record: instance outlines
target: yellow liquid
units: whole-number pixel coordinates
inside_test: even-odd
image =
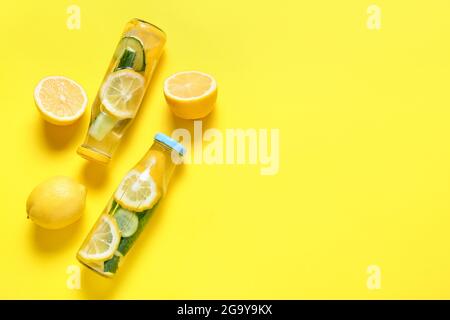
[[[101,218],[104,214],[111,216],[114,220],[114,215],[119,209],[123,209],[118,202],[116,193],[110,200],[83,243],[77,255],[77,259],[89,268],[106,277],[112,277],[116,272],[123,261],[123,259],[134,244],[156,207],[157,203],[150,209],[137,212],[129,211],[138,216],[139,222],[139,227],[135,234],[128,238],[121,237],[118,248],[115,252],[113,257],[103,261],[89,261],[83,258],[79,252],[88,246],[98,228],[102,222]],[[135,165],[131,171],[137,171],[141,173],[148,171],[156,186],[157,192],[161,194],[161,198],[156,201],[159,202],[164,194],[169,180],[175,166],[172,160],[172,155],[171,150],[158,142],[155,142],[143,158]]]
[[[106,162],[111,158],[122,137],[134,118],[118,119],[109,113],[101,103],[100,94],[100,89],[91,108],[91,118],[88,132],[84,143],[78,152],[82,156],[91,160],[99,160],[99,157],[92,157],[94,152]],[[136,71],[143,76],[145,81],[144,85],[144,89],[137,108],[140,109],[140,104],[150,82],[153,73],[157,65],[163,49],[166,39],[165,34],[157,27],[137,19],[133,19],[127,24],[120,40],[126,37],[134,37],[140,40],[144,49],[146,65],[144,71]],[[101,111],[113,120],[112,128],[101,139],[97,139],[90,132]],[[120,58],[113,57],[110,63],[102,83],[102,86],[110,74],[115,71],[120,61]]]

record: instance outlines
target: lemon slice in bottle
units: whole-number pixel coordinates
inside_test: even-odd
[[[166,100],[172,111],[177,116],[184,119],[194,119],[203,118],[211,112],[214,106],[217,96],[217,84],[214,78],[207,74],[197,71],[186,71],[174,74],[165,80],[164,87],[164,93]]]
[[[121,237],[120,231],[115,219],[108,215],[105,214],[100,217],[98,224],[89,238],[90,239],[78,252],[79,257],[88,262],[95,262],[104,261],[112,258],[118,247]]]
[[[38,109],[45,120],[56,125],[69,125],[73,123],[82,116],[86,109],[87,101],[87,97],[83,88],[76,82],[68,78],[61,76],[50,76],[42,79],[35,88],[34,95],[35,102]]]
[[[102,141],[113,129],[120,120],[133,118],[137,112],[144,93],[145,81],[144,77],[131,69],[123,69],[110,74],[103,84],[100,91],[100,97],[102,104],[100,112],[90,126],[89,131],[89,135],[97,141]]]
[[[108,113],[118,119],[122,119],[133,118],[137,112],[143,96],[145,81],[144,77],[140,74],[131,69],[125,69],[112,73],[111,73],[105,81],[101,89],[100,94],[101,102]]]
[[[136,212],[141,212],[151,208],[154,206],[161,195],[150,173],[150,168],[146,168],[143,172],[133,169],[125,176],[117,189],[114,195],[115,200],[119,203],[119,205],[128,210]]]

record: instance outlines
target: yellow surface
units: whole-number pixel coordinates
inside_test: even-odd
[[[1,194],[2,198],[0,298],[377,298],[450,298],[450,97],[449,92],[450,58],[450,2],[446,0],[426,1],[375,1],[382,11],[381,30],[369,30],[366,25],[368,1],[216,1],[204,0],[182,1],[27,1],[2,2],[0,78],[2,106]],[[165,78],[176,71],[197,69],[214,75],[220,88],[217,106],[204,126],[220,128],[280,128],[280,172],[274,176],[262,176],[257,165],[186,165],[175,174],[166,200],[112,282],[82,268],[80,291],[66,288],[67,267],[76,263],[75,253],[125,172],[146,152],[156,131],[168,132],[191,123],[174,119],[164,101],[162,86]],[[89,118],[87,114],[75,125],[59,129],[42,121],[33,103],[33,88],[43,76],[58,74],[69,76],[84,86],[91,105],[125,23],[135,16],[152,22],[164,29],[168,37],[166,50],[138,117],[108,168],[89,163],[75,153],[83,141]],[[32,188],[44,179],[57,174],[72,176],[88,187],[87,208],[81,221],[65,230],[50,232],[36,228],[26,217],[25,201]],[[69,30],[66,26],[68,5],[75,4],[81,8],[81,30]],[[380,290],[367,289],[368,265],[378,265],[382,273]]]

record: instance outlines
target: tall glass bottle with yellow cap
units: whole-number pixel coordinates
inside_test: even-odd
[[[107,277],[112,277],[117,271],[119,266],[140,235],[161,199],[165,195],[169,181],[177,164],[181,163],[181,159],[184,153],[184,147],[176,141],[160,133],[155,136],[154,143],[143,158],[125,175],[102,213],[86,238],[78,252],[77,256],[78,260],[91,269]]]
[[[134,19],[127,23],[108,68],[100,89],[92,106],[89,128],[84,143],[77,150],[78,154],[87,159],[102,163],[108,163],[125,132],[138,112],[144,95],[163,50],[166,39],[164,32],[157,27],[147,22],[138,19]]]

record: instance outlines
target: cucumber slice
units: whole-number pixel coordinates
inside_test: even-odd
[[[139,220],[136,214],[122,208],[119,208],[114,214],[114,218],[115,218],[119,228],[121,232],[122,237],[129,237],[133,235],[136,231],[138,227],[138,224]]]
[[[119,63],[116,69],[117,70],[119,70],[129,68],[134,68],[135,56],[136,58],[136,52],[131,50],[129,49],[131,48],[126,48],[120,59]]]
[[[91,125],[89,129],[89,135],[98,141],[102,141],[105,137],[114,127],[119,120],[103,112],[100,112]]]
[[[132,36],[128,36],[122,38],[117,47],[114,57],[115,59],[120,61],[116,69],[117,70],[125,68],[132,68],[136,71],[144,71],[146,66],[145,55],[144,47],[142,43],[138,38]],[[132,56],[132,52],[134,52],[134,56],[131,60],[130,57]],[[126,54],[127,56],[125,60],[122,59]]]
[[[157,207],[158,203],[152,208],[142,212],[137,215],[139,220],[138,227],[135,233],[130,237],[126,238],[122,238],[119,244],[119,246],[117,250],[118,251],[123,255],[125,256],[132,246],[143,230],[149,219],[152,215],[152,214]]]

